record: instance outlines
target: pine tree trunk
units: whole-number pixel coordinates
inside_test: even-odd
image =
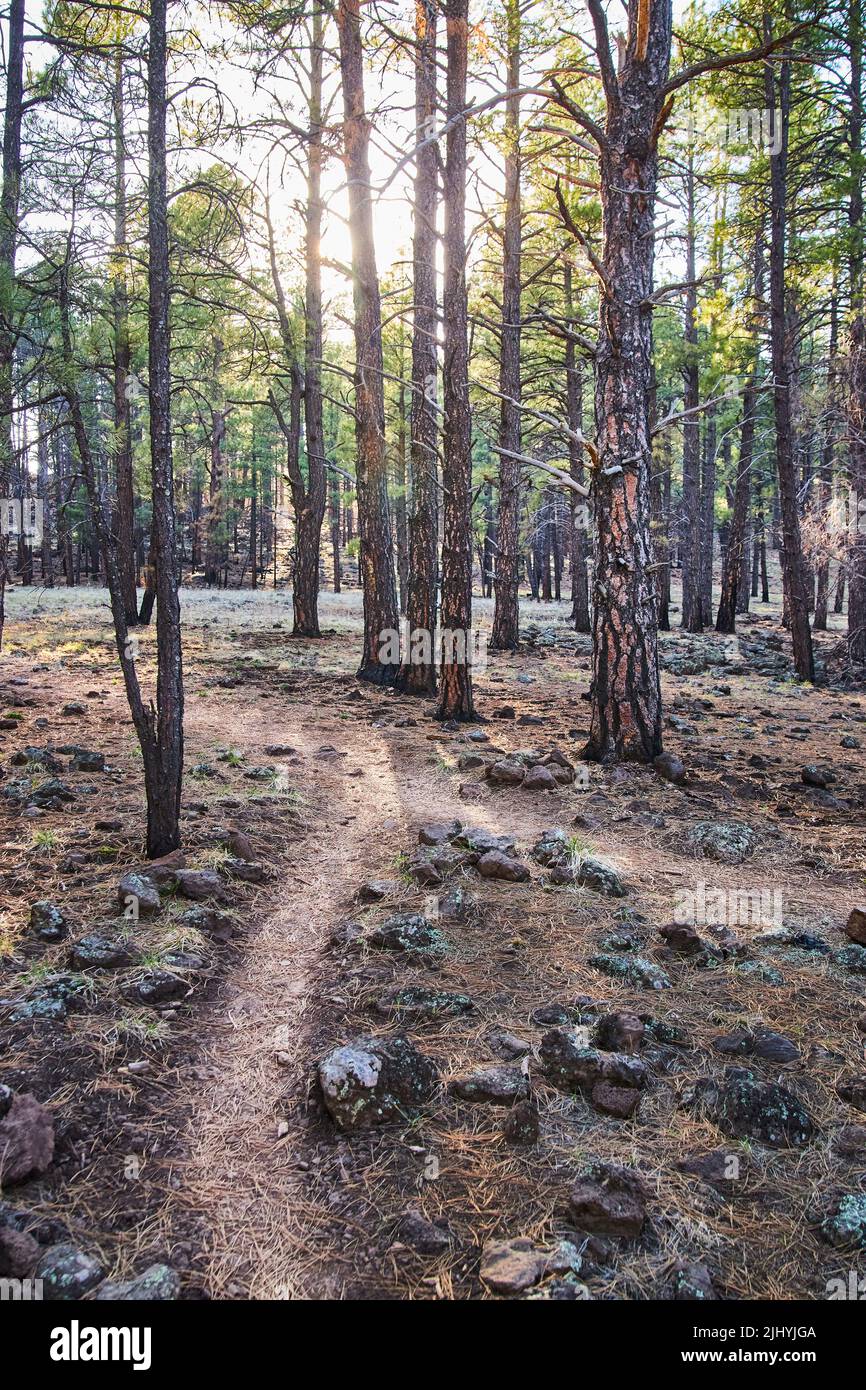
[[[437,123],[436,0],[420,0],[416,3],[415,68],[416,163],[414,191],[413,274],[412,396],[410,410],[410,471],[411,485],[408,531],[409,560],[406,609],[411,648],[404,655],[396,682],[397,688],[410,694],[435,695],[438,672],[434,648],[437,600],[438,503],[437,490],[438,469],[437,378],[436,221],[438,182],[438,153],[433,136]]]
[[[768,109],[781,124],[773,144],[779,150],[770,157],[771,236],[770,241],[770,317],[777,465],[784,548],[782,562],[793,647],[794,666],[800,678],[811,682],[815,677],[800,532],[791,410],[789,346],[786,331],[785,290],[787,173],[790,96],[790,61],[782,60],[777,94],[772,64],[765,65],[765,92]],[[769,38],[769,20],[765,20],[766,32]]]
[[[521,465],[516,457],[521,447],[521,368],[521,260],[522,216],[520,178],[520,79],[521,0],[506,0],[507,50],[507,91],[505,130],[505,203],[503,245],[502,321],[500,349],[500,448],[499,483],[498,552],[493,626],[491,645],[496,650],[516,650],[519,640],[518,576],[518,540],[520,505]]]
[[[23,109],[24,39],[25,0],[10,0],[8,20],[6,57],[6,100],[4,118],[2,163],[2,189],[0,193],[0,279],[3,285],[3,301],[0,307],[0,497],[9,497],[13,455],[12,435],[13,403],[13,361],[17,335],[13,301],[22,167],[21,156],[21,128]],[[7,537],[0,533],[0,647],[2,643],[5,612],[5,589],[7,578]]]
[[[364,638],[359,678],[381,684],[393,683],[398,667],[393,655],[393,640],[399,629],[385,451],[383,366],[380,301],[373,229],[369,153],[370,123],[365,110],[362,42],[360,26],[360,0],[340,0],[337,11],[344,112],[344,155],[349,197],[349,221],[352,249],[355,351],[356,472],[360,541],[360,573],[363,586]]]
[[[564,272],[566,327],[567,332],[565,354],[567,423],[569,428],[569,471],[572,478],[582,485],[585,481],[582,448],[575,435],[583,436],[583,379],[577,363],[572,321],[574,312],[571,265],[566,261]],[[571,534],[572,620],[575,631],[590,633],[589,592],[587,570],[588,547],[587,506],[579,502],[576,494],[572,492],[570,498],[572,517]]]
[[[156,573],[157,625],[157,675],[155,736],[152,747],[143,746],[148,815],[147,852],[150,858],[162,856],[179,846],[183,759],[183,718],[184,700],[178,579],[175,558],[175,523],[171,425],[171,388],[169,322],[171,288],[170,283],[166,147],[166,73],[167,51],[166,20],[167,0],[151,0],[150,37],[148,56],[148,236],[149,250],[148,283],[149,394],[153,510],[151,536]]]
[[[641,10],[648,24],[644,32],[632,21],[626,53],[617,77],[605,32],[603,52],[607,113],[600,163],[603,230],[602,286],[596,368],[595,417],[598,457],[594,489],[598,540],[594,571],[593,672],[591,727],[586,756],[599,760],[652,760],[662,749],[662,715],[658,663],[656,593],[651,567],[650,500],[651,448],[649,410],[652,381],[652,309],[654,245],[654,205],[657,176],[657,135],[670,59],[672,18],[669,0],[658,0]]]
[[[682,489],[684,529],[682,549],[682,628],[695,634],[703,630],[702,591],[702,538],[703,534],[701,498],[700,450],[699,382],[696,274],[694,156],[690,150],[686,180],[687,212],[686,254],[686,279],[689,283],[685,303],[685,325],[684,410],[693,412],[683,420]]]
[[[471,426],[468,385],[468,314],[466,276],[465,201],[466,187],[466,120],[457,118],[466,108],[468,43],[468,0],[446,0],[447,66],[447,133],[444,184],[444,267],[443,296],[444,344],[443,396],[444,412],[443,456],[443,541],[441,617],[442,639],[438,716],[444,719],[470,720],[475,718],[471,677],[472,573],[473,563],[471,517]]]
[[[136,582],[134,528],[134,493],[131,424],[131,360],[128,295],[126,286],[127,226],[126,169],[122,49],[118,43],[113,54],[114,72],[113,96],[115,204],[114,210],[115,276],[113,291],[114,351],[114,400],[117,560],[127,624],[132,626],[138,623],[138,600]]]

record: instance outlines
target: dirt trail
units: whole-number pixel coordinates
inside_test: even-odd
[[[307,1201],[300,1181],[306,1148],[306,1103],[313,1062],[307,1040],[307,1023],[318,998],[320,956],[334,925],[351,915],[353,895],[364,878],[393,876],[395,857],[410,846],[419,822],[459,818],[498,833],[529,835],[550,823],[552,808],[534,813],[527,805],[462,801],[453,782],[435,769],[426,732],[437,727],[420,718],[415,728],[376,727],[362,709],[349,725],[334,720],[326,707],[290,706],[281,722],[278,736],[297,751],[294,759],[276,759],[303,795],[311,826],[272,898],[273,909],[251,933],[203,1027],[203,1044],[187,1097],[177,1097],[191,1114],[188,1159],[179,1172],[178,1200],[198,1221],[207,1249],[203,1283],[211,1297],[298,1298],[340,1297],[342,1281],[339,1266],[315,1247],[316,1213]],[[239,709],[233,699],[233,717],[251,761],[266,760],[265,748],[277,738],[271,712],[256,703]],[[223,712],[210,706],[190,719],[190,732],[203,741],[227,733]]]

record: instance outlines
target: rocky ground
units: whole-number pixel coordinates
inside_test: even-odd
[[[866,696],[846,681],[837,632],[821,640],[824,686],[806,689],[791,681],[789,643],[772,610],[759,609],[734,638],[663,637],[667,756],[656,769],[585,766],[579,756],[587,728],[589,641],[568,631],[566,606],[525,606],[521,655],[493,658],[478,683],[479,725],[442,728],[428,705],[356,684],[358,595],[325,600],[322,642],[291,640],[286,596],[187,594],[184,609],[188,702],[183,854],[157,867],[144,865],[141,769],[116,666],[103,594],[24,595],[15,590],[0,681],[2,897],[0,1156],[0,1275],[39,1276],[50,1297],[705,1298],[826,1298],[861,1265],[866,1244],[866,915],[857,915],[866,897]],[[153,632],[140,637],[140,667],[152,666]]]

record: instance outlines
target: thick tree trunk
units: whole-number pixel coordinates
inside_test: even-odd
[[[447,66],[447,133],[444,184],[444,270],[443,293],[444,344],[443,399],[444,406],[443,471],[444,504],[441,618],[442,646],[438,716],[444,719],[472,720],[475,716],[472,689],[472,633],[471,430],[468,383],[468,323],[465,220],[467,122],[459,116],[466,109],[468,41],[468,0],[446,0]]]
[[[317,638],[321,635],[318,618],[318,601],[321,534],[326,502],[326,463],[324,439],[321,367],[323,348],[321,268],[321,232],[323,209],[321,186],[323,159],[323,112],[324,12],[317,3],[313,11],[310,59],[309,138],[308,147],[305,258],[304,416],[306,433],[307,481],[302,497],[296,497],[296,557],[293,590],[293,635]]]
[[[369,152],[370,124],[365,110],[362,42],[360,26],[360,0],[339,0],[337,12],[344,111],[344,155],[348,188],[353,281],[355,352],[356,472],[360,541],[360,573],[363,586],[364,638],[359,678],[382,684],[392,683],[398,668],[392,649],[399,622],[394,569],[385,448],[383,368],[380,299],[373,230]]]
[[[437,122],[436,0],[416,0],[415,67],[416,161],[414,192],[413,273],[412,394],[410,410],[410,471],[411,487],[408,526],[409,561],[406,610],[410,641],[409,652],[404,652],[396,683],[406,693],[429,696],[436,693],[437,667],[434,645],[437,601],[438,480],[437,367],[436,233],[438,154],[433,135]]]
[[[598,457],[594,488],[598,541],[593,580],[594,640],[591,726],[586,756],[599,760],[652,760],[662,748],[662,715],[658,663],[656,594],[651,565],[650,506],[651,441],[650,424],[654,208],[657,174],[657,138],[670,59],[672,18],[670,0],[654,0],[634,14],[619,75],[615,71],[600,5],[593,8],[605,80],[607,115],[600,160],[603,229],[602,282],[596,369],[595,415]]]
[[[849,346],[848,419],[850,462],[849,541],[846,567],[848,580],[848,647],[851,660],[859,664],[866,663],[866,307],[864,303],[864,261],[866,257],[866,225],[864,221],[863,178],[864,144],[863,69],[863,23],[862,0],[849,0],[848,32],[851,73],[851,102],[849,118],[850,189],[848,213],[849,227],[849,276],[851,315]]]
[[[171,286],[170,282],[166,150],[167,64],[166,0],[151,0],[148,64],[148,231],[149,253],[148,280],[149,402],[153,510],[151,539],[156,571],[157,623],[157,679],[154,743],[142,745],[148,808],[147,849],[149,858],[165,855],[180,844],[179,822],[183,763],[183,718],[184,700],[178,580],[175,556],[175,523],[171,423],[171,387],[169,321]]]
[[[708,405],[704,413],[704,431],[701,490],[701,620],[704,627],[713,625],[712,594],[715,527],[715,502],[717,437],[715,405]]]
[[[781,123],[772,146],[779,148],[770,158],[771,237],[770,242],[770,318],[777,462],[780,505],[784,541],[783,572],[792,639],[795,669],[802,680],[813,681],[814,665],[808,614],[799,519],[791,411],[789,345],[786,332],[785,292],[787,173],[790,97],[790,60],[782,60],[778,88],[771,64],[765,65],[765,93],[768,110],[774,113],[773,120]],[[765,21],[769,38],[769,21]]]
[[[520,179],[520,79],[521,0],[506,0],[507,52],[506,86],[510,94],[506,102],[505,135],[505,199],[503,245],[502,319],[500,351],[500,436],[498,552],[493,627],[491,642],[493,649],[516,650],[519,640],[518,577],[518,523],[520,511],[521,465],[517,457],[521,447],[521,366],[521,261],[522,215]]]

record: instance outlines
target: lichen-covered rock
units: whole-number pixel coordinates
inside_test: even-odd
[[[180,1291],[180,1277],[169,1265],[157,1263],[149,1267],[139,1275],[127,1281],[117,1282],[107,1281],[101,1284],[94,1296],[96,1301],[172,1301],[178,1298]]]
[[[711,1274],[704,1264],[686,1264],[682,1263],[674,1270],[673,1297],[675,1301],[713,1301],[718,1297],[713,1286]]]
[[[849,1193],[842,1196],[820,1223],[819,1230],[822,1238],[829,1244],[837,1248],[866,1250],[866,1193]]]
[[[106,1271],[98,1259],[69,1243],[66,1242],[48,1247],[36,1266],[35,1277],[43,1281],[43,1297],[48,1300],[65,1301],[76,1301],[81,1299],[104,1279]]]
[[[619,898],[625,896],[626,889],[620,876],[612,867],[592,858],[581,858],[573,865],[573,878],[576,883],[608,896]]]
[[[11,1022],[37,1022],[41,1020],[54,1021],[65,1019],[70,1010],[83,999],[86,993],[86,986],[84,981],[71,975],[58,974],[53,976],[45,977],[40,985],[27,998],[17,1005],[11,1016]]]
[[[696,1083],[690,1103],[705,1114],[726,1134],[734,1138],[751,1138],[775,1148],[803,1147],[814,1137],[816,1130],[811,1116],[797,1096],[781,1084],[760,1082],[749,1070],[731,1067],[727,1069],[722,1079],[704,1078]]]
[[[478,917],[478,906],[473,894],[456,884],[438,898],[438,915],[440,923],[447,925],[466,925]]]
[[[437,926],[421,913],[393,914],[372,930],[366,938],[369,944],[381,949],[422,953],[426,955],[441,956],[447,951],[447,943]]]
[[[671,982],[665,971],[660,967],[640,956],[622,956],[600,953],[589,958],[588,964],[602,973],[636,986],[656,990],[671,988]]]
[[[51,1165],[54,1152],[54,1124],[50,1111],[30,1093],[14,1093],[4,1086],[0,1091],[0,1186],[9,1187],[41,1174]]]
[[[466,851],[469,856],[468,862],[476,862],[483,854],[496,850],[509,854],[513,852],[516,842],[514,837],[506,835],[498,835],[479,827],[463,827],[459,834],[455,836],[452,842],[456,848]]]
[[[751,855],[757,844],[759,838],[749,825],[741,822],[723,822],[706,821],[696,823],[688,833],[688,844],[695,853],[724,863],[738,864]]]
[[[852,973],[859,974],[866,974],[866,946],[853,944],[837,951],[833,958],[836,963]]]
[[[124,874],[118,883],[117,894],[119,906],[126,911],[131,909],[134,915],[143,918],[152,916],[159,911],[161,905],[158,887],[154,879],[144,872],[135,871]]]
[[[531,851],[532,858],[543,867],[547,867],[568,857],[570,849],[568,838],[563,830],[559,828],[552,828],[542,832]]]
[[[152,1007],[182,998],[189,993],[190,987],[189,982],[174,974],[161,970],[152,970],[147,972],[130,986],[127,992],[127,997],[133,999],[137,1002]]]
[[[125,967],[135,963],[137,955],[133,947],[121,938],[110,937],[99,933],[93,933],[78,940],[71,948],[70,957],[71,964],[77,969],[109,969]]]
[[[511,1143],[528,1146],[533,1145],[538,1141],[540,1128],[538,1107],[532,1099],[525,1098],[516,1101],[508,1110],[503,1126],[504,1137]]]
[[[543,1070],[550,1081],[560,1089],[588,1093],[601,1082],[624,1088],[639,1089],[646,1083],[646,1068],[638,1058],[630,1054],[596,1050],[585,1046],[576,1034],[564,1028],[554,1028],[543,1036],[539,1049],[539,1057]]]
[[[375,1006],[377,1012],[386,1016],[396,1016],[402,1018],[433,1019],[443,1017],[452,1017],[471,1012],[474,1006],[469,996],[460,993],[415,986],[409,986],[392,990],[380,997]]]
[[[61,909],[55,904],[49,901],[42,900],[32,904],[30,911],[30,930],[39,939],[51,943],[63,940],[68,934],[68,923]]]
[[[482,1249],[480,1274],[482,1281],[496,1293],[516,1295],[531,1287],[547,1275],[556,1273],[579,1272],[581,1267],[581,1257],[576,1247],[569,1241],[560,1241],[553,1247],[540,1246],[525,1236],[506,1240],[487,1240]]]
[[[509,1105],[529,1095],[529,1078],[521,1067],[503,1065],[484,1068],[451,1078],[448,1083],[449,1093],[464,1101]]]
[[[635,1239],[640,1235],[646,1220],[646,1189],[638,1172],[611,1164],[596,1163],[575,1183],[568,1197],[569,1214],[578,1228],[589,1233],[627,1240]]]
[[[331,1052],[320,1062],[318,1072],[325,1106],[337,1125],[344,1130],[353,1131],[410,1117],[434,1095],[438,1081],[436,1065],[401,1034],[393,1037],[359,1037]]]

